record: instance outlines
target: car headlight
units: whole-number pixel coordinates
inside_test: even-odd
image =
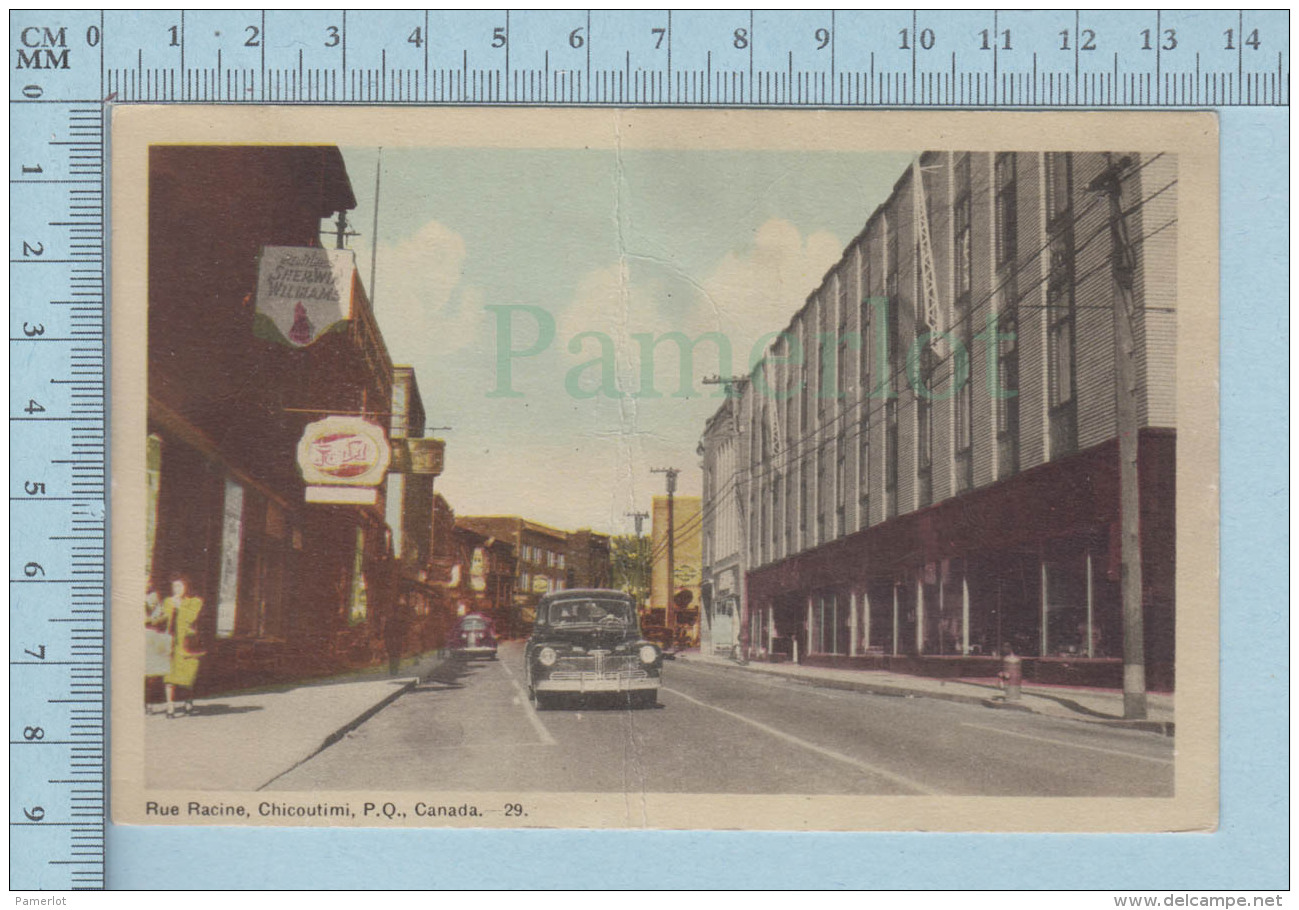
[[[657,660],[658,656],[658,650],[653,645],[645,644],[639,650],[639,657],[642,663],[651,664]]]
[[[538,662],[542,665],[548,667],[553,666],[557,659],[557,653],[552,647],[543,647],[538,653]]]

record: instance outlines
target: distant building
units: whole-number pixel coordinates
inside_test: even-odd
[[[566,588],[608,588],[612,586],[611,540],[609,536],[583,528],[568,534]]]
[[[653,624],[670,627],[677,641],[692,646],[698,644],[702,572],[702,500],[699,496],[677,496],[672,499],[670,520],[668,496],[654,496],[651,517],[651,576],[650,613]],[[671,553],[668,545],[670,524],[674,529]],[[669,558],[673,576],[669,579]]]
[[[450,591],[455,600],[455,611],[458,616],[473,612],[486,614],[496,622],[498,631],[505,633],[509,629],[516,585],[517,560],[513,543],[507,539],[489,535],[457,523],[453,532],[458,561]]]
[[[910,168],[802,305],[763,359],[705,426],[703,440],[705,569],[715,648],[733,642],[749,656],[942,674],[991,673],[1010,650],[1023,657],[1027,679],[1114,686],[1122,683],[1117,418],[1114,322],[1119,271],[1130,276],[1135,301],[1141,537],[1147,680],[1155,690],[1173,686],[1178,163],[1174,155],[1133,155],[1119,182],[1130,253],[1116,263],[1108,203],[1088,187],[1119,156],[1101,153],[927,152]]]
[[[567,588],[567,564],[569,541],[567,532],[516,516],[462,516],[457,519],[458,525],[488,536],[508,541],[513,545],[516,558],[516,574],[511,628],[517,631],[530,627],[535,618],[535,607],[542,594]]]

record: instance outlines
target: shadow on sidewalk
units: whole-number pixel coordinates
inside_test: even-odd
[[[230,705],[222,703],[206,703],[204,704],[197,704],[189,711],[189,716],[213,716],[239,714],[244,714],[264,710],[261,705],[240,706]]]

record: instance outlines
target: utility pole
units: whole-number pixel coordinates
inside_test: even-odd
[[[1112,163],[1088,185],[1089,191],[1105,195],[1109,203],[1112,244],[1112,268],[1116,290],[1113,312],[1117,370],[1116,394],[1120,476],[1121,576],[1124,680],[1124,719],[1145,719],[1147,715],[1142,568],[1140,529],[1140,495],[1138,478],[1139,432],[1137,409],[1137,377],[1133,321],[1135,310],[1133,290],[1136,263],[1123,210],[1121,195],[1123,176],[1133,162],[1126,157]]]
[[[648,586],[645,575],[646,571],[645,558],[643,543],[643,523],[646,518],[650,517],[648,512],[638,511],[625,513],[627,517],[634,519],[636,539],[636,549],[635,553],[638,579],[638,593],[648,599]]]
[[[676,628],[675,624],[674,577],[674,539],[675,535],[674,520],[674,497],[679,469],[672,467],[651,469],[651,473],[660,473],[666,475],[667,507],[667,578],[666,623],[675,641]]]
[[[375,190],[373,227],[371,242],[371,257],[370,284],[368,290],[371,306],[373,310],[376,293],[375,288],[376,278],[380,197],[380,181],[382,162],[382,147],[379,147],[377,155],[375,182]]]
[[[347,215],[345,210],[340,210],[337,215],[335,226],[335,248],[338,250],[345,250],[347,238],[351,237],[360,236],[357,232],[350,230],[351,226],[347,219]]]

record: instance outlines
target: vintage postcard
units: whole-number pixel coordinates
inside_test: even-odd
[[[1208,113],[1040,113],[441,108],[188,107],[121,108],[112,114],[113,820],[157,824],[986,831],[1212,831],[1218,820],[1217,119]]]

